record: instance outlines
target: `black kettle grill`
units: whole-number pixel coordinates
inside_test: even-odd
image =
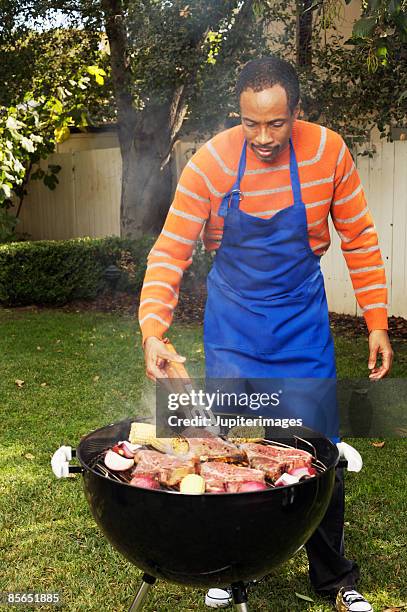
[[[83,475],[84,491],[95,520],[113,547],[144,572],[143,582],[129,610],[133,612],[141,609],[146,595],[157,578],[185,585],[203,587],[224,587],[232,585],[235,609],[247,612],[247,595],[244,583],[265,575],[294,555],[307,541],[318,526],[326,511],[331,497],[339,455],[337,447],[329,440],[304,427],[291,430],[288,439],[279,438],[279,442],[309,451],[309,437],[315,450],[317,471],[317,476],[292,485],[245,493],[186,495],[170,490],[152,490],[135,487],[102,474],[96,467],[102,453],[120,440],[128,439],[132,420],[128,419],[91,432],[81,440],[75,452],[68,447],[62,447],[54,454],[53,461],[60,460],[61,476],[80,471]],[[69,459],[76,454],[80,466],[69,466]]]
[[[289,486],[271,488],[257,492],[190,495],[168,490],[151,490],[132,486],[111,474],[101,472],[101,457],[104,451],[118,442],[129,438],[132,418],[99,429],[83,437],[77,449],[72,454],[70,447],[61,447],[54,455],[53,460],[58,476],[66,476],[73,472],[82,472],[85,494],[95,520],[113,547],[144,572],[142,584],[128,612],[140,611],[148,591],[158,578],[185,585],[203,587],[231,587],[235,608],[243,612],[248,610],[245,583],[263,576],[293,556],[308,540],[321,522],[329,504],[335,482],[335,468],[339,461],[339,450],[330,440],[305,427],[290,428],[286,439],[278,438],[278,443],[313,451],[316,476]],[[183,365],[172,362],[166,366],[168,377],[175,379],[174,384],[187,382],[189,387],[192,383]],[[70,466],[69,461],[75,454],[81,466]],[[265,440],[272,440],[272,430],[265,428]],[[175,353],[174,348],[168,340],[166,348]]]

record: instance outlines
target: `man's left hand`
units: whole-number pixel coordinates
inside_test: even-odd
[[[377,380],[383,378],[388,375],[391,369],[393,358],[393,353],[387,331],[385,330],[372,330],[369,335],[369,358],[368,367],[371,372],[369,376],[370,380]],[[381,366],[377,365],[379,354],[381,357]]]

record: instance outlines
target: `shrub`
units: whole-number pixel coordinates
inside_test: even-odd
[[[92,239],[88,238],[59,241],[42,241],[11,243],[0,246],[0,302],[7,305],[42,304],[63,304],[74,299],[91,299],[108,287],[107,282],[104,278],[104,271],[111,263],[117,266],[123,271],[116,288],[125,291],[138,291],[141,287],[145,271],[147,255],[154,241],[154,237],[145,237],[139,240],[129,240],[111,237],[102,239]],[[131,269],[128,267],[131,260]]]
[[[155,236],[146,236],[137,240],[110,237],[101,239],[84,238],[60,241],[41,241],[8,243],[0,246],[0,303],[7,305],[48,304],[61,305],[75,299],[92,299],[109,287],[108,283],[104,277],[104,272],[109,265],[116,265],[122,272],[116,286],[117,290],[136,294],[140,291],[145,273],[147,256],[155,240]],[[197,284],[204,282],[212,261],[211,255],[204,252],[202,245],[198,244],[192,265],[185,275],[183,286],[187,291],[193,291]]]
[[[198,241],[194,252],[192,265],[187,270],[184,276],[182,284],[182,288],[185,292],[189,292],[193,293],[194,289],[205,281],[212,265],[214,252],[208,252],[206,251],[202,242]]]

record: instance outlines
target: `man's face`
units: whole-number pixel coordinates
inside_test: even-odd
[[[294,122],[297,118],[299,111],[298,106],[292,113],[289,107],[285,90],[279,85],[274,86],[257,92],[252,89],[245,89],[240,96],[240,105],[242,125],[246,140],[258,159],[270,164],[288,144]]]

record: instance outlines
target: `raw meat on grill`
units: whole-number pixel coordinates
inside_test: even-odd
[[[237,446],[218,437],[195,438],[191,437],[188,441],[190,449],[190,453],[198,460],[202,462],[208,461],[235,462],[233,463],[241,462],[246,460],[245,454]]]
[[[158,451],[148,450],[139,450],[135,455],[134,459],[137,464],[132,473],[133,476],[151,476],[157,478],[162,485],[169,486],[177,486],[187,474],[192,474],[196,472],[196,459],[183,459],[164,454]]]
[[[242,444],[240,447],[247,455],[249,459],[253,456],[259,454],[271,458],[279,459],[294,458],[302,459],[304,465],[310,466],[312,461],[312,456],[309,452],[299,449],[281,447],[269,444],[248,443],[246,444]]]
[[[103,474],[109,473],[115,479],[138,487],[151,489],[170,488],[186,494],[219,493],[238,493],[260,491],[274,485],[286,486],[285,480],[292,482],[311,478],[317,474],[316,468],[312,465],[313,457],[309,452],[291,447],[286,447],[275,444],[252,442],[236,444],[216,436],[180,438],[181,444],[176,450],[172,445],[170,453],[161,448],[152,450],[148,448],[150,439],[142,446],[125,441],[119,442],[103,453]],[[183,455],[177,452],[183,448]]]
[[[312,464],[312,456],[307,457],[303,455],[288,453],[281,458],[285,461],[286,467],[286,471],[288,472],[298,468],[311,468]]]
[[[238,493],[243,484],[256,482],[265,485],[265,476],[262,471],[250,468],[237,466],[223,462],[213,461],[201,464],[200,472],[206,483],[206,492],[221,493],[227,492]]]
[[[129,483],[132,486],[136,486],[140,488],[155,489],[159,489],[160,485],[158,481],[153,477],[144,475],[140,476],[134,475]]]
[[[241,445],[242,450],[246,453],[249,463],[251,467],[260,470],[264,472],[268,479],[274,482],[280,477],[285,470],[285,461],[282,460],[280,451],[281,447],[267,446],[255,443],[249,443]]]
[[[253,454],[253,456],[259,454],[272,458],[278,458],[281,454],[283,450],[283,447],[276,446],[269,444],[261,444],[252,442],[250,443],[245,443],[240,445],[240,447],[247,455],[249,459]],[[293,449],[286,449],[291,451]]]
[[[267,478],[273,482],[280,477],[285,470],[285,462],[281,461],[277,459],[269,458],[262,455],[254,455],[250,460],[250,466],[255,469],[263,471]]]
[[[256,469],[263,470],[268,478],[274,481],[280,477],[285,472],[302,467],[311,468],[312,462],[312,455],[306,451],[270,445],[266,445],[254,443],[241,444],[241,449],[246,453],[250,466]]]

